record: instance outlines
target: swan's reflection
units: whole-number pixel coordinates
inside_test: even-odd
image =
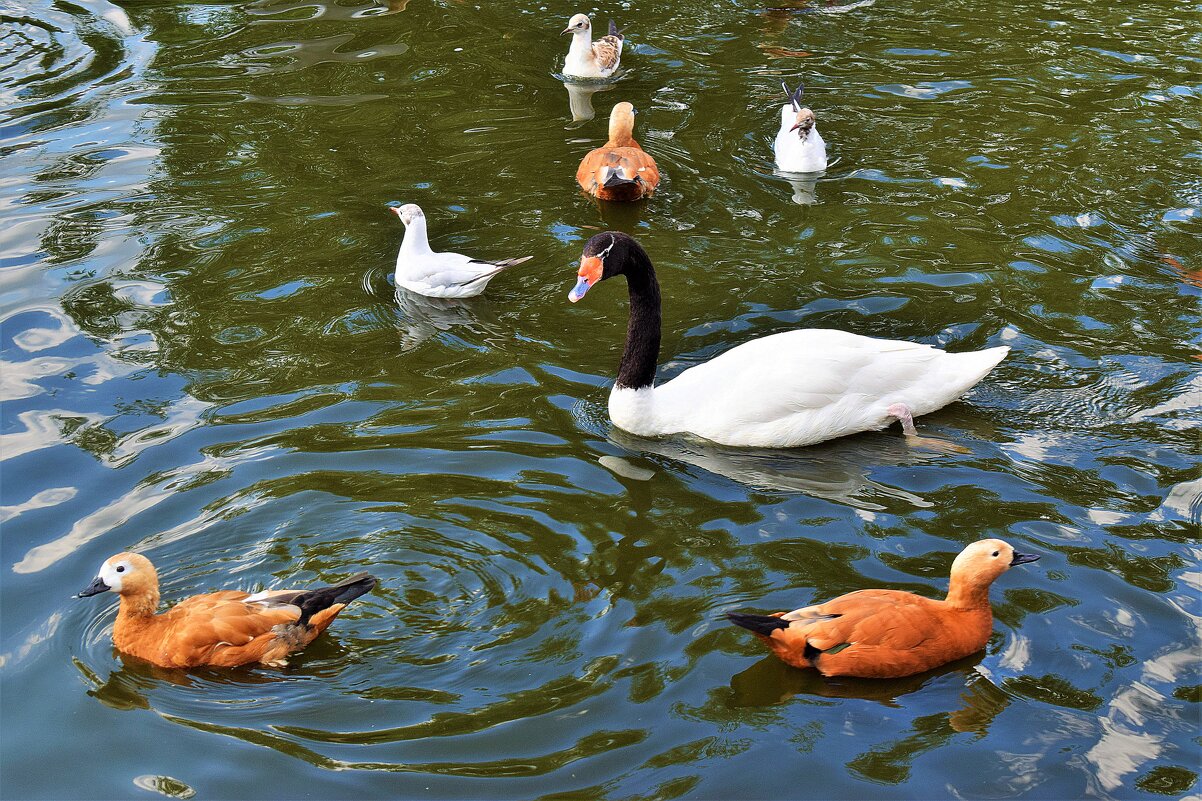
[[[887,508],[873,499],[901,501],[913,507],[926,508],[933,504],[910,492],[874,481],[868,477],[874,468],[920,463],[936,457],[937,449],[916,447],[905,438],[888,433],[865,433],[798,449],[750,449],[727,447],[703,440],[675,438],[661,440],[640,438],[615,428],[610,433],[610,441],[631,452],[657,455],[684,462],[755,488],[810,495],[868,511],[878,511]]]
[[[595,111],[592,104],[592,95],[598,92],[608,91],[613,86],[612,82],[595,81],[591,82],[563,81],[563,84],[568,93],[570,109],[573,123],[582,123],[595,118]]]
[[[809,173],[799,173],[783,171],[778,169],[773,173],[788,182],[793,190],[792,201],[799,205],[813,205],[817,203],[816,186],[819,179],[825,175],[825,171]]]

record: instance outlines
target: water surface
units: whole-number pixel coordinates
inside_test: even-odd
[[[299,0],[205,3],[34,0],[0,7],[1,352],[3,793],[8,798],[822,798],[1150,798],[1198,794],[1202,346],[1202,29],[1181,4],[827,2],[766,7],[749,2],[597,7],[631,26],[622,79],[601,91],[571,98],[558,77],[572,5]],[[893,429],[794,451],[742,451],[683,441],[648,442],[611,430],[604,406],[626,322],[623,287],[605,284],[575,306],[565,301],[583,241],[609,225],[638,235],[653,257],[665,291],[664,376],[754,337],[808,325],[967,349],[1009,344],[1011,356],[963,401],[919,421],[936,446],[913,448]],[[983,654],[923,676],[884,682],[830,680],[784,667],[721,617],[726,609],[781,610],[874,585],[939,596],[955,553],[980,536],[1000,536],[1043,560],[1005,574],[995,588],[996,634]],[[162,672],[112,652],[113,599],[72,600],[107,555],[136,548],[159,564],[166,599],[218,588],[285,587],[371,569],[383,582],[285,670]],[[488,258],[535,256],[469,303],[394,296],[390,273],[401,230],[387,203],[421,203],[436,247]],[[634,208],[601,208],[575,192],[577,160],[604,139],[608,109],[623,99],[639,108],[636,133],[665,174],[660,196]],[[802,80],[835,164],[814,185],[796,188],[771,170],[780,79]]]

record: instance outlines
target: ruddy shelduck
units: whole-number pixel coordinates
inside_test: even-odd
[[[561,34],[572,34],[572,39],[564,67],[564,76],[570,78],[600,79],[610,77],[618,69],[624,41],[624,37],[614,22],[610,19],[607,35],[594,42],[591,38],[591,20],[586,14],[575,14]]]
[[[1040,556],[1020,553],[1000,539],[986,539],[970,544],[953,560],[949,590],[944,600],[933,600],[903,591],[880,589],[859,590],[817,605],[768,616],[728,613],[730,621],[755,633],[783,662],[798,668],[814,668],[826,676],[850,676],[868,678],[897,678],[923,672],[981,651],[992,633],[993,619],[988,594],[993,581],[1012,566],[1036,561]]]
[[[612,109],[609,125],[609,139],[605,145],[590,152],[583,158],[577,173],[577,181],[584,191],[600,199],[610,201],[635,201],[651,195],[659,183],[660,174],[654,160],[632,137],[635,111],[630,102],[620,102]]]
[[[189,597],[161,614],[156,614],[160,596],[158,575],[150,560],[139,554],[124,552],[111,557],[102,564],[98,577],[76,597],[86,597],[110,591],[120,595],[120,606],[113,633],[114,644],[119,650],[164,668],[227,667],[258,663],[276,667],[285,665],[287,656],[309,644],[321,634],[349,602],[373,589],[378,579],[362,572],[334,585],[302,590],[271,590],[252,594],[232,589]]]

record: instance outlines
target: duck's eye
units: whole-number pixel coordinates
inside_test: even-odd
[[[993,557],[995,557],[999,556],[999,551],[994,551],[992,554]]]
[[[116,568],[116,572],[121,573],[125,571],[125,567],[123,566],[117,566]]]

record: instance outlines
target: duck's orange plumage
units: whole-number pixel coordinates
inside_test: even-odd
[[[1033,561],[1039,556],[1018,553],[1003,540],[987,539],[970,544],[952,564],[949,592],[944,600],[933,600],[902,591],[879,589],[855,591],[824,603],[770,616],[729,613],[731,621],[752,631],[783,661],[798,668],[815,668],[824,675],[875,678],[895,678],[916,674],[981,651],[992,632],[993,620],[988,594],[991,583],[1011,566]]]
[[[78,595],[84,597],[112,590],[120,595],[120,605],[113,636],[115,646],[124,652],[166,668],[227,667],[256,663],[282,666],[289,654],[304,647],[324,631],[348,602],[373,589],[377,580],[364,572],[335,585],[301,590],[281,590],[256,593],[228,590],[190,597],[158,615],[159,591],[157,572],[149,560],[140,554],[120,553],[105,560],[95,581]]]
[[[600,199],[610,201],[635,201],[652,194],[659,183],[660,175],[654,159],[633,139],[634,109],[630,103],[622,102],[614,106],[609,122],[609,139],[605,145],[588,153],[581,162],[577,174],[577,181],[584,191]]]

